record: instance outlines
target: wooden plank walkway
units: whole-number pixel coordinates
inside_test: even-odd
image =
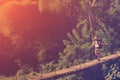
[[[116,59],[120,57],[120,52],[116,52],[118,53],[114,54],[101,58],[100,57],[100,61],[96,60],[91,61],[84,63],[74,66],[70,67],[69,68],[56,71],[50,72],[51,73],[42,74],[41,76],[41,74],[38,76],[34,77],[30,79],[27,80],[47,80],[45,79],[49,80],[51,78],[59,76],[66,75],[67,73],[67,75],[76,73],[77,71],[81,71],[87,68],[89,68],[96,65],[105,63],[106,62],[110,60],[112,60]]]

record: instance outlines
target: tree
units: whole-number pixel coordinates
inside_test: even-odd
[[[76,20],[71,18],[59,15],[53,12],[47,11],[49,12],[43,12],[43,13],[38,10],[38,8],[37,4],[29,4],[29,1],[31,2],[31,0],[26,0],[25,0],[26,4],[22,3],[18,1],[10,1],[0,7],[0,32],[2,32],[6,36],[10,38],[11,42],[14,47],[13,48],[15,54],[14,56],[15,60],[17,58],[24,62],[24,64],[28,64],[29,66],[37,68],[36,67],[40,64],[38,63],[44,62],[42,63],[47,62],[53,60],[54,58],[56,59],[58,58],[58,54],[56,54],[64,48],[64,46],[62,43],[62,39],[65,38],[65,34],[72,29],[72,27],[76,24]],[[43,54],[48,58],[43,61],[44,56]],[[41,53],[42,49],[46,51]],[[6,44],[4,44],[5,48],[7,48]],[[55,56],[51,56],[52,53]],[[72,23],[73,24],[68,24],[68,23]],[[28,5],[27,3],[26,1],[28,1]],[[69,27],[66,26],[71,26]],[[49,57],[49,61],[48,59]],[[6,52],[7,54],[7,51]]]
[[[88,61],[94,59],[94,57],[90,56],[90,53],[94,53],[93,52],[88,50],[88,46],[89,47],[91,43],[91,39],[90,34],[91,34],[91,30],[90,28],[92,27],[93,28],[92,33],[94,33],[96,35],[100,36],[100,39],[101,37],[103,42],[108,44],[107,48],[105,45],[102,49],[101,56],[105,56],[111,54],[109,53],[113,53],[117,49],[117,45],[113,45],[119,43],[119,38],[117,38],[115,37],[119,35],[118,34],[112,27],[108,26],[108,23],[103,22],[103,20],[106,21],[106,18],[100,18],[98,14],[95,14],[94,19],[92,24],[95,26],[91,26],[90,25],[91,23],[87,22],[91,20],[81,20],[81,22],[76,26],[77,27],[73,29],[72,33],[73,34],[69,33],[67,35],[69,39],[70,40],[65,40],[63,41],[66,46],[63,52],[64,53],[60,53],[60,58],[59,63],[57,69],[67,68],[68,67]],[[67,80],[70,79],[68,80],[72,80],[74,79],[79,80],[81,77],[80,76],[84,76],[83,77],[81,80],[83,79],[88,80],[87,76],[84,75],[91,75],[87,73],[86,74],[83,70],[82,75],[80,74],[79,77],[77,75],[79,74],[75,75],[72,75],[70,78],[70,76],[62,78],[60,79],[65,80],[63,79]],[[97,77],[95,75],[93,79],[90,80],[96,79],[94,80],[99,79],[101,80],[101,78],[104,79],[104,75],[103,77],[102,72],[102,70],[101,70],[102,66],[99,67],[95,69],[99,69],[95,72],[92,73],[97,74],[98,72],[99,74],[98,75],[101,73],[101,75],[102,76]],[[90,70],[90,72],[94,70],[94,67],[93,70],[88,69],[87,72],[89,72]],[[99,9],[99,5],[97,5],[94,7]],[[101,12],[99,12],[104,15],[106,14]],[[100,3],[98,0],[96,4]],[[95,9],[93,7],[93,13]],[[99,72],[100,70],[100,73],[99,73]],[[104,1],[103,2],[104,4]],[[90,59],[91,58],[93,59]]]
[[[47,12],[53,12],[58,14],[59,15],[63,15],[61,16],[68,17],[74,19],[74,17],[76,21],[77,19],[77,14],[81,12],[81,7],[79,6],[80,4],[80,0],[75,0],[77,1],[71,0],[39,0],[39,3],[38,4],[40,12],[42,12],[47,11],[45,12],[49,11]]]
[[[94,53],[92,49],[89,49],[89,47],[91,44],[91,35],[96,35],[100,37],[104,43],[107,43],[107,46],[103,46],[101,53],[102,58],[103,57],[112,53],[120,49],[119,48],[118,46],[119,44],[119,37],[118,33],[119,33],[117,29],[112,26],[114,26],[114,22],[110,23],[107,23],[110,21],[117,18],[114,17],[114,18],[109,15],[111,14],[108,14],[109,10],[110,10],[110,6],[107,6],[112,4],[114,3],[110,0],[103,0],[97,1],[93,0],[93,4],[92,2],[91,6],[89,2],[81,2],[81,6],[83,6],[83,10],[86,11],[86,15],[81,15],[80,14],[78,19],[79,21],[77,25],[72,31],[73,32],[68,32],[67,35],[68,39],[67,40],[63,40],[63,42],[66,47],[64,48],[63,52],[60,52],[60,57],[58,61],[58,64],[52,64],[52,69],[50,71],[67,68],[71,66],[75,65],[88,61],[95,59],[95,56],[92,55],[95,55],[90,53]],[[103,70],[101,70],[103,66],[97,66],[90,69],[88,69],[80,73],[74,74],[70,76],[64,77],[57,80],[74,80],[72,79],[79,80],[87,80],[89,79],[94,80],[98,79],[102,80],[107,78],[105,77],[107,73],[107,72]],[[91,78],[89,77],[91,72],[94,73],[92,75],[93,77],[94,78]],[[104,73],[106,73],[104,76],[101,74]],[[112,13],[113,16],[116,13]],[[46,64],[50,66],[51,64]],[[96,75],[100,75],[101,76],[96,76]],[[92,16],[93,14],[94,16],[94,17]],[[117,2],[116,0],[115,3]],[[109,19],[108,21],[106,20]],[[96,70],[95,72],[93,71]],[[116,10],[115,12],[117,12]],[[82,18],[80,17],[82,16]],[[114,9],[113,10],[114,12]],[[103,17],[104,16],[106,17]]]
[[[106,0],[101,2],[103,2],[102,4],[105,6],[100,6],[102,7],[102,11],[104,10],[104,12],[103,12],[98,11],[100,12],[99,15],[100,13],[99,19],[100,17],[101,21],[105,23],[105,25],[106,25],[113,29],[115,31],[111,31],[113,35],[109,36],[106,36],[110,38],[110,40],[109,40],[111,44],[110,43],[109,49],[111,53],[113,53],[118,50],[120,49],[119,44],[120,46],[119,38],[120,40],[118,25],[119,27],[119,22],[118,22],[120,19],[117,15],[119,14],[119,6],[118,8],[119,4],[119,1],[117,0],[111,1],[113,0]],[[116,60],[116,61],[109,63],[104,64],[103,68],[104,74],[106,80],[112,79],[114,80],[119,79],[119,60]],[[100,16],[105,16],[104,18]],[[105,3],[106,5],[104,5]]]

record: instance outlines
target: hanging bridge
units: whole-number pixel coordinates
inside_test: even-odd
[[[94,66],[100,64],[102,64],[108,61],[114,60],[120,58],[120,52],[117,52],[117,53],[106,56],[107,57],[100,58],[100,61],[96,60],[94,60],[84,63],[74,66],[64,69],[51,72],[50,73],[40,74],[39,75],[29,79],[27,80],[49,80],[53,78],[60,78],[61,76],[73,74],[75,73],[83,70]]]

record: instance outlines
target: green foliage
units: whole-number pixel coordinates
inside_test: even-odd
[[[109,53],[114,53],[120,49],[119,44],[120,46],[120,43],[119,38],[120,40],[119,31],[119,21],[120,19],[118,15],[119,15],[119,10],[120,12],[119,7],[119,0],[112,0],[114,1],[110,0],[109,0],[102,1],[102,4],[106,4],[102,6],[102,10],[104,10],[104,12],[100,12],[100,15],[102,16],[98,16],[99,18],[102,22],[99,22],[100,25],[102,29],[101,30],[103,31],[102,34],[100,30],[96,33],[99,34],[101,33],[105,38],[103,38],[103,41],[109,44],[108,45],[107,47],[104,47],[104,50],[106,53],[111,52]],[[104,67],[103,73],[105,74],[105,79],[108,80],[115,80],[119,79],[119,64],[118,62],[108,63],[110,62],[106,63],[103,67]],[[101,17],[104,16],[106,17]],[[106,27],[107,26],[109,27]]]
[[[92,7],[92,14],[95,16],[92,16],[93,22],[92,31],[91,33],[89,19],[88,21],[88,14],[85,14],[89,11],[88,10],[84,1],[86,0],[38,0],[38,2],[39,10],[42,11],[46,10],[55,12],[60,15],[64,15],[71,18],[76,19],[79,21],[76,26],[72,30],[72,32],[68,32],[67,35],[68,39],[64,40],[63,41],[63,45],[64,43],[65,47],[63,51],[59,53],[59,57],[58,61],[54,60],[54,61],[48,63],[44,63],[46,54],[45,55],[46,51],[57,46],[53,42],[49,42],[49,40],[45,41],[47,39],[41,39],[41,37],[35,37],[36,33],[38,36],[39,31],[37,25],[35,28],[36,31],[32,33],[28,38],[28,36],[27,32],[28,32],[32,31],[34,27],[33,24],[23,26],[27,28],[26,29],[25,31],[24,28],[19,27],[15,29],[21,29],[21,32],[16,33],[22,38],[20,39],[19,37],[15,37],[15,41],[14,39],[13,44],[18,46],[15,48],[23,54],[25,53],[29,53],[29,57],[28,55],[24,55],[26,60],[28,63],[33,61],[34,58],[34,63],[35,62],[39,61],[39,71],[41,74],[46,73],[57,70],[68,68],[68,67],[76,65],[95,59],[93,48],[90,48],[92,39],[91,34],[93,33],[101,38],[102,42],[106,45],[102,47],[101,52],[101,57],[103,57],[115,52],[120,49],[120,35],[119,37],[120,31],[119,29],[120,21],[119,13],[120,9],[119,0],[97,0],[94,7]],[[115,63],[109,63],[103,64],[103,70],[102,70],[106,80],[115,80],[120,77],[120,69],[119,62]],[[21,69],[15,74],[17,75],[8,79],[14,80],[16,79],[21,80],[25,80],[30,77],[32,77],[37,74],[27,65],[20,65]],[[86,75],[90,75],[91,74],[87,72],[88,71],[95,75],[100,72],[98,71],[92,71],[95,69],[88,69],[85,73],[85,70],[80,73],[75,74],[57,79],[58,80],[85,80],[83,79],[89,80]],[[7,27],[12,25],[8,20],[4,13],[2,12],[5,11],[6,15],[7,14],[6,10],[1,11],[0,12],[0,16],[2,20],[1,19],[0,25],[4,26],[4,27],[0,32],[2,32],[5,30],[4,34],[11,34],[12,32],[11,27]],[[10,42],[6,41],[4,44],[5,46],[8,44],[13,45],[9,44],[13,42]],[[93,77],[93,79],[97,80],[98,79],[94,76]],[[17,7],[24,7],[19,4],[20,6]],[[32,60],[30,56],[34,57]],[[97,68],[100,70],[101,66]],[[2,80],[4,80],[4,76],[3,78],[2,76]],[[15,34],[12,38],[16,36]],[[3,52],[6,51],[5,49]],[[83,17],[86,16],[87,16],[87,17]],[[63,30],[62,28],[61,31]],[[19,39],[21,40],[16,40]],[[104,76],[99,76],[102,77]]]
[[[80,0],[39,0],[38,7],[39,5],[38,9],[39,7],[40,12],[48,11],[52,12],[51,11],[56,13],[60,15],[63,15],[69,17],[76,18],[77,19],[76,16],[77,18],[77,14],[80,15],[78,13],[82,12],[81,11],[81,7],[79,6],[80,4]]]
[[[88,35],[86,37],[87,31],[89,34],[89,30],[86,28],[88,27],[86,22],[82,28],[81,27],[77,28],[79,27],[73,29],[72,31],[72,35],[71,33],[68,33],[67,35],[69,39],[70,40],[63,40],[63,44],[64,43],[66,47],[63,52],[64,53],[60,53],[60,58],[59,63],[57,69],[61,69],[70,67],[71,66],[79,64],[87,61],[91,59],[88,59],[89,55],[90,55],[88,51],[90,50],[86,49],[89,47],[90,43],[91,42],[86,42],[90,39]],[[74,76],[73,75],[69,76],[61,79],[66,80],[71,80],[75,79],[75,74]],[[83,25],[82,23],[80,26]]]
[[[81,7],[84,13],[87,13],[88,12],[87,5],[86,1],[85,0],[81,0]]]
[[[112,62],[109,62],[103,65],[103,68],[102,68],[104,72],[105,80],[115,80],[120,79],[120,67],[119,60],[116,60]]]
[[[6,38],[6,36],[9,38],[4,39],[3,42],[0,42],[4,45],[2,47],[0,44],[0,46],[2,53],[7,54],[7,55],[9,58],[6,57],[6,58],[11,60],[11,58],[14,59],[13,61],[18,58],[24,63],[22,64],[27,64],[32,67],[35,67],[36,69],[36,66],[45,62],[46,51],[47,51],[54,48],[58,47],[59,42],[55,36],[54,33],[58,32],[59,28],[55,26],[60,26],[56,23],[58,22],[53,22],[55,21],[53,20],[58,21],[58,16],[56,19],[56,16],[51,13],[47,13],[43,14],[39,12],[37,5],[38,4],[27,4],[28,3],[25,1],[32,1],[30,0],[24,0],[24,1],[26,4],[23,4],[21,2],[17,1],[10,1],[4,5],[0,7],[0,32],[4,33]],[[49,19],[50,19],[48,22],[46,21]],[[42,20],[42,19],[46,19],[47,20]],[[58,37],[58,33],[56,36]],[[47,56],[49,55],[48,53]],[[45,27],[46,25],[46,29]],[[61,29],[61,26],[60,27]],[[57,29],[54,29],[55,28]]]
[[[23,70],[18,70],[18,71],[15,76],[5,77],[7,76],[0,76],[0,80],[27,80],[34,77],[35,76],[37,76],[37,73],[32,71],[28,74],[24,74]]]
[[[73,75],[64,77],[62,78],[56,79],[59,80],[72,80],[76,77],[73,73]]]
[[[46,64],[41,64],[40,67],[40,73],[42,74],[51,72],[55,70],[55,67],[54,62],[50,62]]]
[[[88,61],[94,58],[93,53],[91,57],[91,55],[92,51],[88,49],[91,44],[90,29],[87,21],[82,20],[80,21],[84,21],[79,23],[78,24],[72,31],[72,34],[70,33],[67,34],[69,40],[64,40],[63,42],[66,47],[63,52],[64,53],[60,53],[60,58],[59,63],[57,68],[60,69],[66,68],[74,65],[80,64],[80,63]],[[119,38],[117,38],[115,37],[119,35],[118,34],[113,27],[114,26],[107,26],[109,25],[108,23],[104,23],[104,22],[106,18],[104,19],[102,16],[100,19],[100,16],[95,14],[96,16],[95,15],[95,20],[96,20],[93,25],[97,27],[94,27],[94,29],[92,33],[95,33],[95,35],[99,36],[102,40],[105,45],[102,49],[101,54],[102,57],[110,54],[111,53],[112,53],[118,50]],[[69,78],[70,80],[74,79],[73,77],[69,76],[65,78],[63,78],[61,79],[65,79]],[[104,6],[102,6],[102,4],[106,3],[106,1],[101,2],[101,7],[104,8]],[[101,13],[102,15],[102,13],[100,10],[98,14]],[[108,8],[104,10],[110,9]],[[106,14],[104,13],[103,13],[104,15]],[[109,2],[108,5],[110,2],[109,0]],[[76,79],[76,74],[75,77]],[[99,8],[99,4],[98,7]],[[108,15],[107,13],[106,15]],[[97,8],[97,5],[96,6]]]

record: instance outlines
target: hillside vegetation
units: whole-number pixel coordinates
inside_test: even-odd
[[[110,55],[114,53],[120,49],[120,20],[119,14],[120,14],[120,0],[33,0],[17,0],[15,1],[9,1],[5,3],[0,6],[0,32],[1,32],[0,36],[1,40],[0,49],[0,68],[1,80],[27,80],[27,79],[37,75],[46,73],[67,68],[73,66],[90,61],[91,61],[97,58],[94,54],[94,49],[91,45],[93,35],[96,35],[100,37],[102,42],[108,44],[102,47],[101,52],[101,57],[106,57],[104,56]],[[109,61],[105,63],[100,66],[95,66],[82,71],[75,74],[63,77],[56,79],[57,80],[115,80],[120,79],[120,66],[119,59],[113,61]]]

